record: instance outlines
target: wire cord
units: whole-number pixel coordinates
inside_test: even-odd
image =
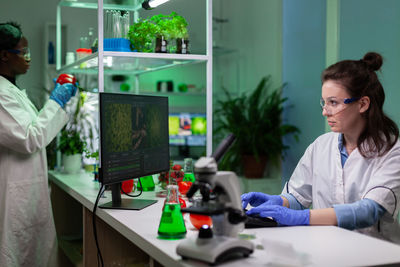
[[[96,211],[98,204],[99,200],[101,196],[104,192],[103,188],[105,188],[103,184],[102,184],[98,193],[95,204],[93,209],[92,216],[93,232],[97,250],[97,264],[99,267],[99,261],[100,259],[101,266],[104,267],[104,264],[98,241],[97,235],[96,222],[96,218],[95,220],[96,215]]]
[[[125,192],[124,191],[122,187],[122,183],[119,185],[121,185],[121,189],[122,193],[130,197],[137,197],[141,195],[143,191],[143,189],[140,178],[138,180],[140,187],[140,192],[136,195],[131,195]]]

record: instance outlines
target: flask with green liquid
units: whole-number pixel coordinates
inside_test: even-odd
[[[167,187],[167,196],[166,201],[164,205],[158,231],[159,238],[164,239],[180,239],[185,237],[186,233],[186,229],[183,217],[181,212],[179,200],[179,194],[177,185],[169,184]]]
[[[154,191],[155,187],[154,181],[152,175],[148,175],[150,176],[145,176],[140,178],[140,182],[142,183],[138,183],[138,188],[140,191],[141,187],[143,191]]]

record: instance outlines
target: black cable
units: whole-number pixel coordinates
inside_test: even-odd
[[[97,264],[99,267],[99,258],[100,260],[101,266],[104,267],[104,264],[100,249],[99,247],[97,235],[96,224],[95,215],[96,217],[96,209],[100,198],[104,191],[103,192],[104,185],[102,184],[101,186],[95,202],[92,214],[92,220],[94,237],[96,245],[97,251]]]
[[[122,184],[119,185],[121,185],[121,189],[122,193],[130,197],[137,197],[141,195],[143,191],[143,189],[140,178],[139,177],[140,191],[137,195],[131,195],[125,192],[124,191],[122,187]]]

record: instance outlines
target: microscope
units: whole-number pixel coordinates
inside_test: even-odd
[[[232,134],[226,137],[211,157],[201,157],[195,164],[194,169],[196,180],[191,187],[186,195],[193,203],[191,207],[181,210],[184,212],[211,216],[213,223],[212,229],[205,225],[200,229],[197,237],[184,239],[177,247],[177,254],[184,259],[194,259],[206,262],[210,264],[216,264],[236,258],[247,257],[254,251],[254,244],[247,240],[238,239],[238,234],[244,227],[244,222],[246,219],[242,206],[240,197],[241,193],[238,178],[234,172],[224,171],[218,171],[217,163],[236,138]],[[193,202],[192,198],[197,191],[200,191],[201,199]]]

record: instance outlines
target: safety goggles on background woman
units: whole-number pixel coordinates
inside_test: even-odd
[[[25,60],[29,61],[31,59],[30,52],[29,48],[27,47],[24,48],[19,50],[20,49],[9,49],[7,50],[8,52],[22,56]]]

